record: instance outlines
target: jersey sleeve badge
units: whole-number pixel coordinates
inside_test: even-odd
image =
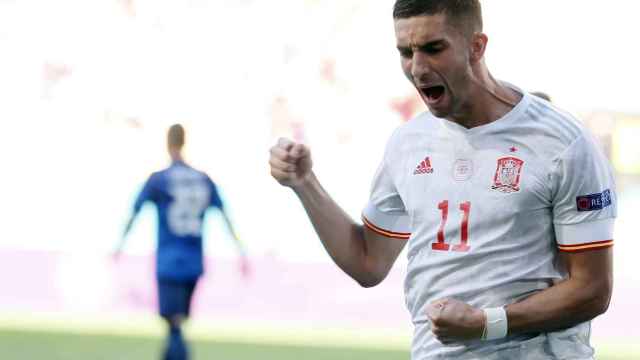
[[[578,212],[599,210],[611,205],[611,197],[610,190],[608,189],[600,193],[586,195],[576,196],[577,210]]]

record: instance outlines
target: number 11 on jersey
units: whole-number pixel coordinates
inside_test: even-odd
[[[451,249],[452,251],[463,252],[469,251],[470,247],[468,244],[468,225],[471,203],[468,201],[460,204],[459,208],[463,213],[460,230],[461,238],[461,243],[454,245]],[[441,221],[439,229],[437,233],[437,241],[432,244],[432,250],[449,251],[450,245],[445,242],[444,230],[448,217],[449,203],[447,199],[438,204],[438,208],[441,212]]]

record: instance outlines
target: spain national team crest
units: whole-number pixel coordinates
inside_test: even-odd
[[[518,158],[512,156],[499,158],[497,161],[497,167],[493,182],[492,189],[505,193],[509,193],[518,192],[520,189],[520,182],[522,170],[524,163],[524,161]]]

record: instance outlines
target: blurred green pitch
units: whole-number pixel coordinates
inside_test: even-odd
[[[99,335],[95,334],[87,335],[59,332],[0,330],[0,357],[4,360],[42,359],[53,360],[85,360],[89,359],[120,360],[131,360],[158,359],[162,345],[162,339],[154,336]],[[324,360],[407,360],[409,356],[408,352],[393,350],[327,347],[292,345],[274,345],[196,340],[192,343],[193,360],[207,359],[250,360]]]
[[[161,337],[150,335],[133,336],[92,334],[84,335],[76,333],[60,331],[0,330],[0,357],[4,360],[42,359],[53,360],[83,360],[90,359],[101,360],[128,360],[155,359],[159,358],[162,341]],[[409,360],[409,351],[376,349],[369,349],[357,347],[339,347],[300,345],[272,345],[243,342],[204,340],[193,340],[192,350],[193,360],[215,359],[234,360],[301,360]],[[623,348],[609,348],[605,346],[598,349],[597,360],[628,360],[637,358]]]

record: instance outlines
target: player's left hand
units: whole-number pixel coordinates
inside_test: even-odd
[[[448,344],[453,342],[481,338],[485,321],[485,317],[484,313],[481,309],[477,309],[461,301],[454,299],[447,298],[432,302],[427,308],[427,315],[431,323],[431,327],[432,331],[438,340],[444,344]]]

